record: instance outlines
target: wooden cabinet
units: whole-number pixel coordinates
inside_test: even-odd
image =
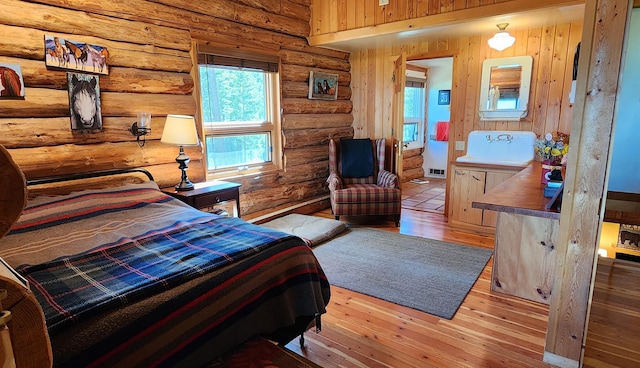
[[[450,224],[454,226],[460,226],[483,232],[493,232],[496,225],[497,214],[495,211],[485,210],[472,207],[472,202],[485,193],[505,181],[519,171],[519,169],[490,169],[482,168],[453,166],[453,175],[450,194],[449,219]]]
[[[491,289],[549,305],[552,292],[556,261],[556,243],[559,219],[553,219],[500,212],[496,233],[492,274]]]

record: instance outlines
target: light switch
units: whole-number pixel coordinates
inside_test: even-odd
[[[389,0],[379,0],[379,4],[380,6],[387,5],[389,4]]]
[[[463,141],[456,141],[455,144],[455,150],[460,151],[464,151],[465,149],[465,142]]]

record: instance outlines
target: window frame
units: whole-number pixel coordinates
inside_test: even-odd
[[[282,156],[283,152],[281,132],[281,73],[281,64],[279,56],[270,50],[247,50],[229,49],[221,47],[213,47],[196,43],[194,49],[194,88],[196,95],[197,114],[200,118],[202,131],[204,154],[203,160],[207,180],[220,179],[252,175],[258,175],[282,170]],[[265,93],[266,115],[267,121],[246,123],[240,122],[218,122],[211,124],[204,121],[202,109],[203,105],[201,90],[200,71],[201,64],[198,57],[201,54],[211,54],[231,58],[261,61],[277,59],[278,72],[265,72]],[[209,136],[225,137],[235,135],[258,133],[266,132],[270,136],[271,144],[269,148],[270,162],[241,165],[216,169],[209,168],[206,141]]]
[[[422,116],[418,117],[406,117],[406,110],[403,119],[403,128],[405,124],[417,124],[417,137],[415,141],[408,142],[404,142],[404,128],[403,131],[403,144],[406,144],[405,149],[418,149],[424,147],[425,141],[424,134],[425,136],[425,132],[427,113],[427,79],[408,77],[405,86],[405,101],[406,99],[406,88],[417,88],[409,85],[415,83],[421,83],[422,85]]]

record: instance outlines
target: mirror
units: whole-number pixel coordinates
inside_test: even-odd
[[[479,107],[479,113],[481,120],[517,121],[526,116],[530,85],[533,58],[528,56],[488,59],[483,62]]]

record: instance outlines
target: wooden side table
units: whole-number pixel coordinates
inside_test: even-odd
[[[236,202],[237,217],[241,217],[239,194],[239,189],[241,185],[236,183],[220,181],[212,181],[197,183],[194,184],[194,190],[184,191],[177,191],[174,187],[162,188],[161,191],[197,209],[201,209],[232,200]]]

